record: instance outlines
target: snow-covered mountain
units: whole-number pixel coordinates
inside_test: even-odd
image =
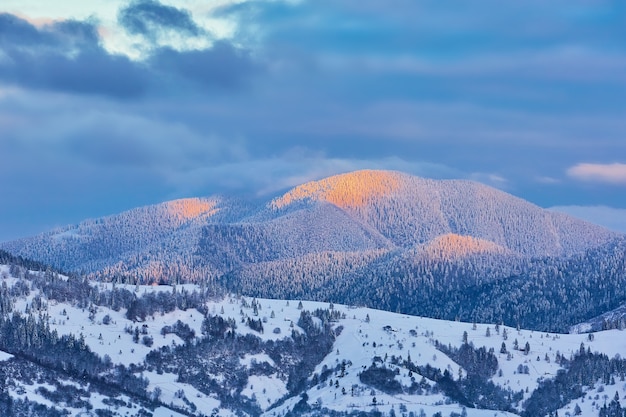
[[[452,180],[432,180],[420,178],[397,172],[379,171],[358,171],[301,185],[272,201],[269,206],[277,210],[327,203],[342,209],[359,221],[375,229],[396,247],[410,248],[448,234],[472,237],[488,241],[517,253],[530,256],[567,256],[607,242],[614,235],[607,230],[571,217],[542,209],[528,202],[493,188],[472,181]]]
[[[223,197],[184,199],[141,208],[119,214],[57,229],[34,237],[2,243],[0,247],[12,253],[47,263],[63,270],[139,277],[144,281],[185,279],[192,280],[220,276],[235,269],[260,262],[278,261],[327,252],[346,253],[384,251],[396,253],[423,247],[425,255],[458,257],[480,242],[480,251],[484,254],[505,252],[525,257],[569,256],[606,243],[617,235],[610,231],[563,214],[552,212],[490,187],[470,181],[428,180],[397,172],[381,171],[358,171],[304,184],[268,201],[247,202]]]
[[[622,304],[622,290],[610,291],[605,282],[622,280],[624,239],[619,234],[563,214],[546,210],[511,195],[472,181],[430,180],[390,171],[358,171],[303,184],[273,198],[249,201],[227,197],[196,198],[172,201],[53,230],[37,236],[0,244],[0,248],[63,270],[111,282],[136,284],[165,283],[199,283],[218,292],[225,290],[265,298],[303,298],[351,304],[447,319],[502,321],[510,325],[523,325],[537,329],[559,331]],[[574,303],[565,314],[556,308],[579,294],[588,298],[582,303]]]
[[[211,298],[199,284],[171,286],[118,285],[62,276],[52,272],[35,272],[16,264],[0,266],[0,415],[63,416],[251,416],[517,416],[572,415],[597,416],[620,407],[626,388],[620,380],[626,370],[626,361],[620,358],[626,347],[626,335],[617,329],[590,334],[558,334],[519,329],[495,323],[473,323],[437,320],[371,309],[303,300],[258,299],[230,294]]]

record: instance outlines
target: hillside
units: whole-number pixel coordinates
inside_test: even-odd
[[[398,247],[406,248],[425,243],[444,235],[453,234],[472,237],[488,241],[520,254],[534,257],[549,256],[568,256],[605,243],[614,235],[607,230],[559,213],[544,210],[530,203],[498,190],[475,182],[459,180],[429,180],[397,172],[377,171],[358,171],[300,185],[272,201],[269,206],[278,212],[293,206],[299,207],[308,202],[326,202],[341,208],[358,220],[374,228]]]
[[[537,314],[555,315],[553,306],[563,301],[563,294],[585,289],[599,279],[593,274],[581,278],[580,271],[594,263],[611,279],[619,280],[619,253],[603,250],[622,243],[618,234],[566,215],[545,210],[509,194],[471,181],[425,179],[391,171],[357,171],[303,184],[273,198],[254,200],[218,197],[179,200],[146,207],[57,229],[37,236],[0,244],[0,248],[68,272],[81,273],[104,281],[135,284],[166,283],[199,283],[218,292],[233,291],[260,297],[304,298],[367,306],[446,319],[494,320],[546,330],[560,330],[601,313],[591,306],[618,307],[621,295],[605,287],[591,288],[591,298],[599,303],[574,307],[568,314],[537,322]],[[520,286],[532,286],[529,292],[515,297]],[[535,296],[524,305],[518,302],[529,294]]]
[[[617,235],[605,229],[562,214],[548,211],[505,193],[475,182],[451,180],[441,181],[424,179],[397,172],[379,171],[357,171],[301,185],[269,201],[246,201],[221,197],[178,200],[132,210],[119,214],[64,227],[34,237],[1,243],[0,247],[12,253],[34,259],[68,271],[99,272],[133,274],[145,280],[166,280],[182,276],[189,280],[221,275],[234,266],[253,262],[294,258],[309,253],[366,251],[375,249],[404,250],[426,244],[444,236],[456,235],[478,239],[517,254],[530,257],[569,256],[606,243]],[[202,258],[202,273],[195,273],[198,257]]]
[[[618,406],[626,390],[617,380],[626,370],[626,362],[619,357],[626,343],[623,332],[615,330],[569,335],[523,330],[492,323],[469,323],[437,320],[370,309],[302,300],[258,299],[235,295],[209,296],[197,285],[164,286],[120,285],[85,281],[48,272],[35,272],[14,264],[0,267],[0,374],[0,411],[1,415],[66,416],[225,416],[394,416],[541,416],[550,414],[596,416]]]

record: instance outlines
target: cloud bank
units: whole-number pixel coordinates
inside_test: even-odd
[[[191,36],[199,36],[204,32],[193,20],[192,16],[187,10],[165,5],[153,0],[138,0],[131,3],[119,11],[119,21],[124,28],[130,33],[143,35],[152,38],[160,31],[165,31],[169,30]]]
[[[614,189],[624,184],[623,167],[610,161],[626,162],[626,79],[626,30],[621,19],[624,9],[616,2],[527,1],[441,2],[422,0],[388,3],[377,0],[221,0],[217,2],[158,0],[115,0],[87,4],[73,0],[56,4],[39,0],[7,0],[0,5],[0,156],[0,183],[12,204],[0,205],[0,238],[26,234],[43,228],[175,198],[226,193],[273,193],[305,181],[360,168],[396,169],[427,177],[476,179],[546,207],[558,205],[602,205],[626,208],[626,198]]]
[[[626,185],[626,164],[618,163],[604,164],[584,163],[580,163],[567,170],[567,174],[571,177],[579,180],[591,182],[597,182],[621,185]]]
[[[28,89],[36,89],[74,94],[99,95],[119,99],[138,99],[148,95],[161,94],[168,91],[178,93],[183,89],[193,91],[197,89],[222,91],[240,87],[260,69],[260,65],[252,61],[249,52],[224,40],[217,41],[205,49],[179,51],[169,46],[153,45],[147,58],[143,60],[134,60],[124,55],[111,53],[103,47],[97,25],[93,22],[68,20],[55,22],[38,27],[19,17],[3,12],[0,16],[0,82],[19,86]],[[151,1],[133,3],[121,13],[125,28],[131,32],[151,36],[164,28],[185,35],[197,36],[202,32],[185,12]]]

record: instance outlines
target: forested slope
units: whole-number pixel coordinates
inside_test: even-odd
[[[458,180],[429,180],[391,171],[357,171],[303,184],[273,198],[247,200],[228,197],[198,198],[172,201],[57,229],[41,235],[1,244],[4,249],[69,272],[84,273],[89,277],[121,283],[195,283],[258,296],[292,298],[299,297],[361,305],[449,319],[501,321],[536,328],[559,330],[620,305],[624,300],[620,285],[623,279],[623,238],[607,229],[561,214],[551,212],[506,193],[475,182]]]

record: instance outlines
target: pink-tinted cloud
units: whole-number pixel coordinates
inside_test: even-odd
[[[599,182],[614,184],[621,184],[626,185],[626,164],[619,163],[605,164],[580,163],[567,170],[567,174],[571,177],[584,181]]]

